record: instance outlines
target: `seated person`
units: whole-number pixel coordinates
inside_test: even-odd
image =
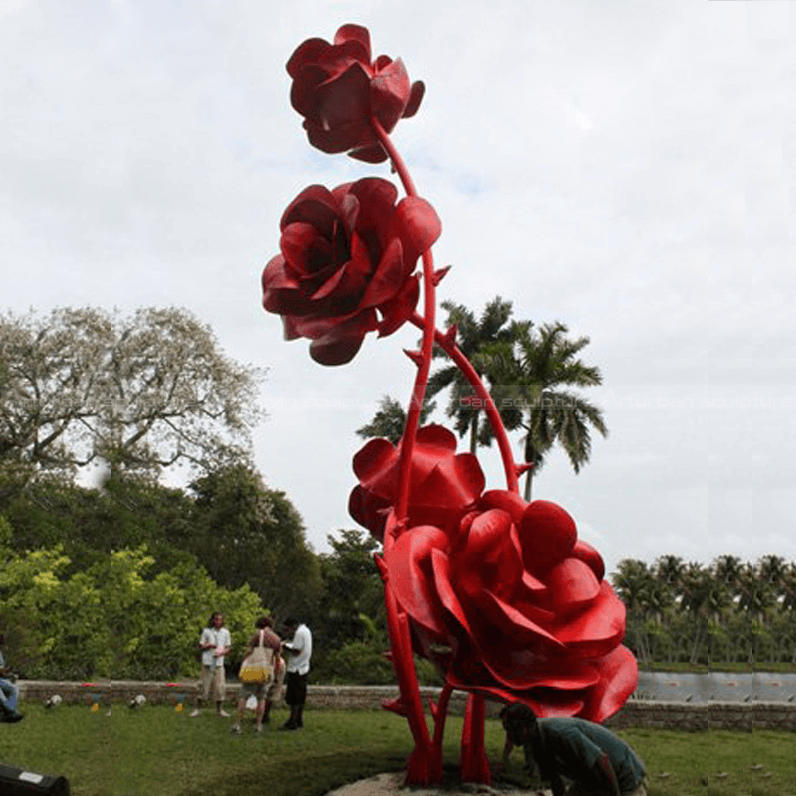
[[[10,678],[11,674],[11,670],[7,667],[2,650],[0,650],[0,721],[5,722],[16,722],[21,720],[24,716],[17,710],[18,690],[16,686]],[[0,646],[4,641],[4,637],[0,633]]]

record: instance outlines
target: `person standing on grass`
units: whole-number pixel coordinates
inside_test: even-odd
[[[645,782],[646,772],[644,766],[629,745],[601,725],[580,718],[538,718],[529,706],[518,702],[504,707],[499,714],[507,734],[502,760],[504,767],[514,746],[523,746],[528,770],[533,771],[534,763],[538,766],[541,779],[551,784],[554,796],[646,796]],[[569,787],[565,787],[565,779],[571,781]]]
[[[271,682],[266,691],[262,721],[262,723],[270,723],[270,713],[273,705],[279,698],[281,694],[283,684],[285,679],[286,665],[284,658],[280,654],[277,658],[273,681]]]
[[[273,679],[269,684],[242,683],[236,709],[236,718],[230,730],[232,734],[241,734],[241,721],[249,696],[255,696],[257,703],[255,711],[255,732],[261,732],[263,722],[271,719],[266,716],[266,704],[270,714],[270,704],[267,699],[278,676],[283,676],[279,669],[280,665],[284,669],[284,662],[280,656],[281,640],[271,628],[272,623],[269,617],[261,616],[255,623],[256,633],[249,639],[244,660],[258,646],[264,646],[268,652],[269,661],[273,668]]]
[[[287,632],[292,638],[284,643],[282,648],[287,661],[286,684],[286,701],[290,708],[290,717],[280,729],[285,730],[296,730],[303,727],[303,713],[307,692],[307,682],[312,652],[312,634],[306,625],[291,617],[285,620],[284,625]]]
[[[202,671],[200,683],[200,694],[196,700],[196,707],[190,715],[194,717],[200,716],[201,701],[208,701],[214,696],[216,703],[216,715],[223,717],[229,717],[228,713],[223,710],[222,704],[224,699],[226,687],[225,680],[224,659],[231,646],[231,637],[228,629],[223,626],[223,614],[217,611],[212,614],[207,627],[203,629],[200,640]]]
[[[6,665],[5,658],[0,648],[0,721],[7,723],[13,723],[21,720],[25,717],[17,710],[18,693],[18,689],[11,678],[12,676],[11,671]],[[0,633],[0,647],[5,643],[4,635]]]

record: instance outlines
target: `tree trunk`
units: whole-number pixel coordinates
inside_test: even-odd
[[[524,493],[524,498],[526,502],[531,502],[532,485],[532,481],[534,473],[534,468],[532,467],[526,471]],[[526,463],[535,461],[535,452],[530,439],[530,431],[529,429],[526,439],[524,449],[524,459]]]
[[[690,664],[694,665],[698,663],[699,654],[702,644],[703,629],[700,621],[697,624],[690,660]]]

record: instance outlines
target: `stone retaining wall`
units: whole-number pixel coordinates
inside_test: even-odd
[[[681,703],[631,699],[605,724],[613,728],[640,727],[687,730],[728,729],[740,730],[771,729],[796,731],[796,704],[779,702],[719,703]],[[56,692],[66,703],[117,702],[124,703],[142,693],[150,704],[191,702],[196,694],[196,682],[169,684],[158,682],[120,681],[100,681],[89,684],[42,681],[18,681],[22,700],[44,702]],[[398,698],[399,692],[396,686],[333,686],[309,685],[307,709],[350,709],[379,710],[383,700]],[[450,714],[463,715],[466,694],[456,691],[451,698]],[[424,704],[438,697],[439,688],[420,688]],[[227,683],[227,701],[237,699],[238,683]],[[487,715],[495,718],[500,708],[500,703],[488,702]]]
[[[751,731],[757,729],[768,729],[796,731],[796,704],[780,702],[713,702],[696,704],[631,700],[627,702],[619,712],[607,721],[606,725],[613,728],[638,727],[690,730],[725,729]]]

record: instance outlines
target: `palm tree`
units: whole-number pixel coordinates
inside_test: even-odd
[[[776,602],[776,593],[769,575],[772,569],[779,574],[784,571],[785,561],[776,556],[764,556],[756,565],[746,564],[740,578],[740,593],[739,608],[749,617],[747,622],[749,645],[748,663],[754,664],[757,658],[759,641],[765,636],[767,614]]]
[[[533,475],[540,470],[550,449],[557,443],[562,446],[576,474],[589,459],[591,454],[591,428],[596,429],[604,438],[608,432],[600,409],[571,389],[602,384],[602,375],[596,366],[587,365],[577,356],[590,341],[588,337],[567,338],[568,327],[559,321],[536,328],[529,322],[520,327],[515,327],[515,338],[485,345],[475,357],[475,362],[487,376],[493,398],[509,430],[524,428],[523,461],[533,466],[526,472],[525,499],[530,502]],[[491,429],[484,425],[481,441],[488,442]]]
[[[796,564],[791,562],[787,566],[783,574],[780,587],[780,594],[781,598],[780,607],[787,630],[783,635],[785,645],[793,644],[791,659],[791,663],[796,665]]]
[[[699,562],[689,562],[683,571],[682,582],[683,592],[681,606],[693,622],[692,650],[689,661],[693,665],[699,663],[699,655],[703,641],[707,639],[708,635],[710,614],[717,585],[714,580],[713,573]]]
[[[445,300],[441,306],[448,311],[446,322],[447,327],[456,326],[458,347],[471,363],[479,376],[484,376],[484,367],[477,357],[486,345],[502,343],[509,344],[523,334],[530,325],[526,322],[510,322],[512,314],[512,302],[503,300],[499,295],[486,304],[479,319],[464,305]],[[446,411],[447,416],[455,419],[455,430],[461,438],[469,433],[470,452],[475,453],[478,442],[486,438],[488,424],[482,413],[483,409],[474,399],[475,394],[473,388],[456,365],[450,364],[432,373],[427,386],[427,396],[432,397],[446,388],[451,387],[449,402]],[[439,348],[434,348],[434,357],[447,357],[446,353]],[[479,434],[479,420],[481,420],[481,434]]]
[[[616,593],[625,605],[627,611],[626,618],[626,627],[628,638],[638,658],[645,664],[651,664],[653,660],[653,650],[649,632],[653,625],[657,628],[660,624],[658,616],[666,605],[665,591],[646,562],[635,559],[621,559],[618,564],[616,572],[612,574],[612,583]]]
[[[384,395],[379,403],[379,408],[371,421],[356,431],[358,435],[366,439],[374,437],[383,437],[397,445],[403,433],[407,417],[406,412],[400,402],[388,395]],[[435,402],[426,402],[422,408],[420,417],[421,423],[425,422],[426,418],[435,408]]]

